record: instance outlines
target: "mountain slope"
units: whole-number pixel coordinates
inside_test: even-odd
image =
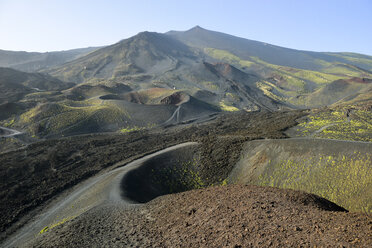
[[[59,77],[64,80],[80,83],[91,78],[103,78],[105,79],[136,74],[154,74],[176,68],[178,59],[183,58],[195,59],[193,54],[187,46],[180,42],[162,34],[146,32],[142,32],[135,36],[117,43],[111,46],[105,47],[64,65],[47,71],[48,73]]]
[[[372,80],[364,78],[350,78],[352,79],[342,80],[344,79],[337,80],[316,91],[309,95],[304,99],[307,106],[312,105],[318,107],[329,105],[336,103],[341,103],[346,100],[350,101],[354,99],[361,94],[372,90]]]
[[[255,75],[244,72],[226,63],[209,63],[204,61],[203,55],[199,50],[191,48],[179,41],[164,34],[144,32],[130,38],[119,42],[113,45],[98,50],[78,59],[53,69],[46,71],[52,75],[64,80],[87,84],[94,84],[98,81],[106,82],[113,79],[127,84],[134,90],[154,88],[178,89],[185,90],[188,94],[198,98],[201,90],[214,97],[199,99],[223,108],[232,110],[245,108],[249,110],[266,109],[276,109],[278,104],[258,90],[255,83],[261,79]]]
[[[233,111],[244,110],[249,111],[266,110],[270,111],[285,108],[307,108],[363,101],[370,98],[372,73],[369,71],[372,60],[370,56],[346,53],[317,53],[284,48],[195,27],[185,32],[170,31],[166,34],[143,32],[107,47],[103,47],[62,65],[42,70],[61,80],[76,83],[75,86],[37,74],[45,79],[50,79],[47,84],[30,79],[18,84],[3,84],[3,92],[9,92],[1,98],[13,99],[1,107],[4,111],[1,117],[3,125],[11,123],[14,128],[18,128],[38,137],[52,137],[93,132],[125,130],[123,132],[136,130],[149,126],[175,124],[198,118],[206,117],[218,111]],[[56,86],[66,84],[61,88]]]
[[[90,52],[98,48],[92,47],[87,48],[73,49],[72,50],[51,52],[42,53],[34,52],[14,51],[0,50],[0,67],[10,67],[19,70],[27,72],[34,72],[51,67],[56,66],[75,59]]]
[[[345,53],[322,53],[294,50],[207,30],[197,26],[185,32],[171,31],[165,34],[142,32],[135,36],[98,50],[64,65],[45,71],[65,81],[73,81],[77,83],[91,84],[102,83],[112,80],[129,85],[134,90],[154,88],[182,89],[187,91],[190,95],[226,110],[245,109],[249,110],[268,109],[272,110],[284,107],[298,108],[320,106],[326,104],[332,104],[340,100],[337,94],[331,95],[331,99],[321,102],[316,102],[315,94],[328,84],[338,80],[347,80],[351,78],[372,78],[372,57],[364,55]],[[345,88],[344,96],[348,96],[350,88]],[[361,93],[354,90],[353,94]],[[362,92],[365,87],[359,88]]]
[[[69,88],[75,84],[70,83],[66,83],[59,80],[48,75],[37,73],[27,73],[8,68],[0,68],[0,104],[18,101],[25,95],[29,93],[35,92],[50,91],[56,91],[65,89]]]
[[[197,26],[187,31],[182,32],[176,31],[171,31],[166,34],[175,38],[194,48],[198,49],[204,54],[206,60],[217,61],[221,61],[228,63],[245,72],[255,74],[262,79],[257,83],[257,87],[268,97],[276,101],[287,104],[288,106],[305,108],[322,106],[336,103],[350,95],[355,95],[362,94],[370,86],[364,85],[351,84],[352,81],[362,81],[372,78],[372,74],[370,70],[372,67],[372,57],[360,54],[346,53],[327,53],[302,51],[275,46],[261,42],[249,40],[217,32],[207,30]],[[350,83],[341,87],[330,87],[339,90],[343,88],[342,92],[336,92],[320,97],[327,89],[322,89],[328,85],[336,85],[346,81]]]
[[[226,50],[238,56],[242,59],[248,60],[252,57],[257,57],[268,63],[284,66],[294,67],[300,69],[317,70],[322,69],[324,62],[328,63],[337,62],[355,65],[367,70],[372,70],[372,57],[364,55],[352,53],[323,53],[295,50],[273,45],[266,43],[242,38],[218,32],[207,30],[198,26],[186,31],[171,31],[166,34],[179,40],[192,47],[205,48],[212,48]]]

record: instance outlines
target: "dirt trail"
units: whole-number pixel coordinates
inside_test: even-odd
[[[310,133],[309,137],[313,137],[318,134],[322,132],[324,130],[330,127],[341,124],[341,123],[332,123],[327,125],[326,125],[315,131],[311,134]],[[347,116],[347,120],[342,123],[348,123],[352,120],[351,119],[349,115],[347,115]]]
[[[174,120],[175,120],[175,123],[179,123],[179,115],[182,104],[180,105],[179,105],[170,118],[161,125],[166,125],[170,123]]]
[[[318,129],[313,131],[305,136],[301,135],[299,136],[297,128],[299,127],[295,126],[290,128],[286,131],[285,132],[287,135],[288,136],[292,138],[292,137],[296,137],[296,138],[300,137],[305,138],[314,138],[319,139],[319,138],[315,136],[319,134],[328,128],[338,125],[351,122],[351,118],[349,114],[346,116],[346,120],[342,122],[334,122],[323,126]],[[308,118],[309,117],[304,117],[308,119],[305,121],[307,122],[311,121]],[[299,121],[300,123],[300,119],[305,118],[303,117],[296,121]]]
[[[313,137],[318,134],[322,132],[324,130],[332,126],[334,126],[338,124],[339,123],[333,123],[326,125],[310,134],[308,137]]]
[[[1,129],[8,133],[9,134],[1,135],[0,134],[0,138],[2,137],[6,138],[11,137],[22,134],[24,132],[22,132],[12,129],[4,127],[0,127],[0,129]]]
[[[36,217],[32,223],[26,225],[2,244],[3,247],[13,247],[23,244],[37,235],[43,229],[74,218],[92,208],[103,204],[112,203],[120,205],[130,205],[135,203],[122,197],[124,192],[121,192],[120,183],[125,174],[132,170],[137,168],[150,159],[161,154],[188,146],[198,144],[194,142],[189,142],[173,146],[144,157],[135,161],[99,176],[89,179],[78,186],[66,197],[53,203],[40,215]],[[120,162],[116,165],[119,166]]]

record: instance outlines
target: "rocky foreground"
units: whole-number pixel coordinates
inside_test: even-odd
[[[285,111],[287,112],[263,113],[259,112],[226,114],[221,115],[214,120],[200,124],[194,123],[161,129],[145,130],[125,134],[109,133],[76,136],[40,142],[31,144],[24,148],[7,152],[0,154],[0,206],[0,242],[8,237],[31,217],[40,212],[39,207],[44,205],[54,197],[87,179],[107,169],[113,169],[118,162],[128,163],[137,158],[180,143],[191,141],[195,141],[203,144],[201,152],[202,156],[200,176],[208,185],[224,180],[239,157],[242,144],[248,140],[270,138],[268,139],[286,138],[282,131],[297,124],[295,120],[304,115],[303,111]]]
[[[24,245],[28,247],[271,247],[372,247],[372,216],[358,213],[349,213],[344,209],[322,198],[303,192],[266,187],[234,185],[214,187],[158,197],[149,203],[128,208],[120,205],[106,205],[97,207],[76,218],[40,234],[30,243]]]

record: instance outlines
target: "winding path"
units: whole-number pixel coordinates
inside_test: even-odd
[[[3,135],[0,135],[0,139],[2,137],[6,138],[11,137],[22,134],[24,132],[22,132],[12,129],[4,127],[0,127],[0,129],[5,131],[7,133]]]
[[[70,193],[66,197],[61,196],[49,205],[43,213],[36,217],[28,224],[23,227],[14,234],[9,237],[2,245],[2,247],[16,247],[30,240],[42,230],[46,227],[49,227],[76,217],[96,206],[107,203],[123,204],[130,206],[134,205],[136,203],[127,199],[123,199],[122,194],[123,193],[120,187],[120,183],[122,179],[128,172],[141,166],[145,161],[162,154],[171,151],[188,146],[197,144],[194,142],[189,142],[167,148],[134,161],[126,165],[120,162],[114,166],[122,166],[118,168],[87,180],[81,183]]]
[[[175,121],[175,123],[179,123],[179,115],[182,104],[180,105],[179,105],[170,118],[161,125],[165,125],[173,121],[174,119]]]
[[[329,124],[325,126],[324,126],[310,134],[308,137],[310,138],[311,137],[316,137],[314,136],[320,133],[324,130],[332,126],[334,126],[340,123],[331,123],[333,124]]]

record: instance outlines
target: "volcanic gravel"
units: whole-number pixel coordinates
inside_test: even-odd
[[[146,204],[133,207],[128,207],[117,205],[106,205],[95,208],[72,220],[41,234],[31,243],[24,245],[28,247],[319,247],[372,247],[372,217],[367,215],[358,213],[349,213],[342,208],[320,197],[302,192],[275,188],[254,186],[231,185],[207,188],[159,197]]]
[[[52,199],[86,179],[115,167],[115,163],[121,162],[125,164],[140,157],[174,145],[189,141],[196,141],[202,143],[201,151],[203,160],[200,175],[208,185],[225,179],[239,157],[242,144],[248,140],[268,138],[286,138],[282,131],[296,124],[295,120],[304,115],[303,111],[280,111],[275,113],[265,112],[257,112],[251,113],[241,112],[217,116],[214,120],[204,123],[194,123],[166,128],[160,128],[129,133],[124,135],[120,134],[107,133],[77,136],[45,141],[31,144],[24,148],[0,154],[0,216],[0,242],[24,224],[35,213],[41,212],[37,208],[44,206]]]

